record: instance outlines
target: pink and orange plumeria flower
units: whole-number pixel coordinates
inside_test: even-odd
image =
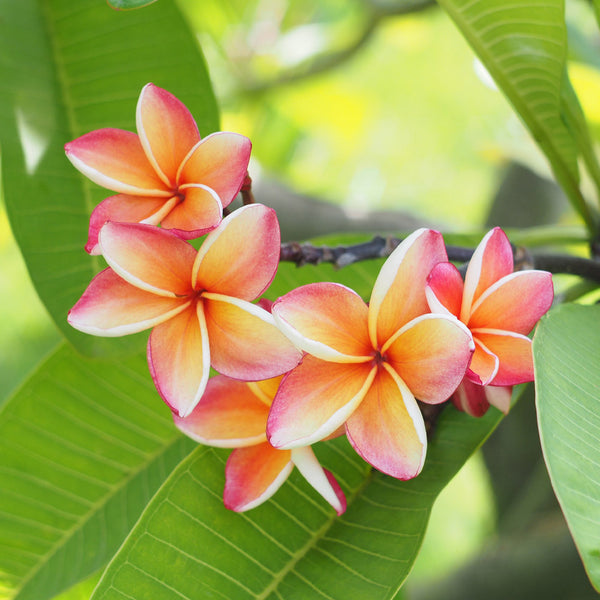
[[[106,199],[97,206],[91,216],[86,252],[99,254],[98,236],[100,230],[106,221],[137,222],[163,226],[184,239],[196,238],[217,226],[222,218],[223,210],[237,195],[246,177],[251,148],[250,140],[242,135],[226,132],[218,132],[201,139],[196,123],[187,108],[174,95],[150,83],[142,89],[136,109],[136,124],[138,133],[112,128],[100,129],[84,135],[64,146],[67,156],[76,168],[97,184],[120,193]]]
[[[255,382],[242,382],[218,374],[209,381],[204,396],[189,416],[184,419],[174,415],[175,424],[184,433],[199,443],[224,448],[235,448],[227,461],[225,474],[226,478],[223,498],[226,508],[239,512],[256,507],[272,496],[282,485],[295,465],[307,480],[333,507],[339,516],[346,510],[345,496],[332,474],[322,468],[310,447],[300,447],[289,450],[277,450],[267,441],[265,431],[269,409],[282,377]]]
[[[293,448],[309,445],[332,434],[344,423],[349,442],[365,460],[381,471],[399,479],[408,479],[416,476],[422,468],[426,452],[427,440],[423,417],[415,399],[434,404],[446,401],[463,378],[472,353],[472,339],[467,329],[452,316],[430,314],[425,295],[425,281],[434,265],[448,259],[442,237],[437,231],[421,229],[406,238],[385,262],[377,279],[368,306],[353,290],[334,283],[309,284],[292,291],[274,303],[272,312],[281,329],[299,347],[308,353],[301,364],[285,376],[271,408],[267,426],[267,437],[275,448]]]
[[[102,336],[120,336],[153,328],[148,343],[148,362],[154,382],[163,399],[182,417],[188,415],[198,402],[208,382],[210,366],[231,377],[248,380],[260,380],[283,374],[299,363],[302,355],[277,328],[270,313],[251,302],[269,286],[278,266],[280,246],[279,226],[274,210],[254,203],[240,208],[224,219],[219,227],[209,233],[199,251],[172,233],[151,225],[108,222],[100,230],[99,245],[109,267],[97,275],[69,313],[68,320],[73,327],[87,333]]]
[[[534,380],[531,340],[527,336],[540,318],[551,306],[553,299],[552,275],[546,271],[530,270],[514,272],[512,248],[504,232],[498,227],[487,233],[475,251],[466,271],[464,283],[459,270],[448,261],[435,266],[428,279],[426,293],[431,310],[438,313],[454,315],[470,329],[475,343],[475,350],[464,380],[452,398],[454,404],[460,409],[474,416],[482,416],[492,404],[504,412],[509,410],[512,385]]]

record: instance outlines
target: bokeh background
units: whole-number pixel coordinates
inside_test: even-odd
[[[256,199],[279,209],[284,239],[296,241],[339,231],[404,232],[424,224],[452,233],[481,235],[489,225],[537,227],[559,222],[577,228],[580,224],[557,187],[552,182],[544,160],[518,120],[447,16],[432,1],[336,0],[180,0],[205,54],[222,111],[222,129],[246,134],[253,142],[252,174]],[[530,388],[480,453],[474,456],[438,500],[420,558],[401,594],[410,599],[548,598],[575,600],[597,597],[588,583],[551,490],[539,448],[532,393]],[[3,204],[0,208],[0,290],[3,312],[0,322],[0,402],[4,402],[60,337],[37,298],[13,239]],[[600,129],[600,40],[590,4],[582,0],[568,0],[570,74],[596,137]],[[88,598],[92,580],[63,596],[70,599]]]

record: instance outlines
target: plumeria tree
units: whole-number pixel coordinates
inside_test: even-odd
[[[497,428],[519,421],[515,411],[535,404],[537,425],[517,435],[540,440],[547,473],[587,578],[572,594],[592,598],[600,588],[600,398],[598,289],[600,282],[600,165],[596,157],[597,129],[589,125],[570,78],[569,50],[591,60],[595,32],[568,37],[564,2],[557,0],[522,3],[503,0],[356,2],[353,36],[340,36],[344,44],[314,42],[315,51],[292,61],[283,31],[335,20],[347,12],[346,2],[323,3],[312,23],[295,2],[270,6],[231,0],[228,18],[203,21],[202,7],[166,0],[0,1],[2,190],[11,227],[36,291],[62,339],[6,401],[0,412],[0,597],[14,600],[139,599],[451,598],[508,596],[502,585],[457,587],[453,579],[407,591],[403,586],[419,554],[432,508],[440,493]],[[273,115],[253,130],[223,131],[214,89],[233,80],[248,98],[246,124],[268,92],[334,69],[361,52],[386,20],[431,10],[470,45],[480,77],[505,96],[559,192],[571,203],[570,223],[522,228],[440,226],[419,218],[356,219],[359,234],[343,234],[315,202],[296,198],[293,209],[256,182],[281,145]],[[526,576],[501,575],[519,588],[510,597],[568,597],[548,574],[546,586],[528,560],[533,551],[521,560],[536,582],[532,592]],[[520,436],[502,445],[490,474],[524,461]],[[566,562],[554,538],[544,538],[543,561]],[[303,221],[309,225],[301,240],[281,231]],[[266,68],[263,49],[271,42],[280,61]],[[293,160],[281,158],[291,182],[295,179]],[[308,241],[324,225],[332,230],[325,239]],[[492,485],[514,487],[513,473]],[[368,196],[378,186],[361,184],[354,182]],[[208,67],[195,34],[209,50]],[[549,200],[530,200],[549,212]],[[236,94],[220,91],[225,106]]]

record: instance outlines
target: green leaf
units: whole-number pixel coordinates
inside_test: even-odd
[[[562,305],[551,311],[539,324],[533,344],[536,379],[536,399],[542,448],[554,489],[589,577],[595,588],[600,591],[600,409],[599,401],[600,372],[598,368],[600,353],[600,306]]]
[[[11,225],[38,294],[62,333],[82,351],[88,354],[105,353],[108,346],[113,352],[117,342],[83,335],[69,327],[65,317],[99,267],[99,263],[84,252],[90,212],[99,201],[113,193],[93,184],[80,175],[65,157],[63,147],[66,142],[94,129],[111,126],[135,131],[135,107],[141,88],[150,81],[173,92],[191,109],[203,134],[218,130],[218,117],[215,101],[204,61],[194,37],[173,1],[164,0],[142,11],[120,12],[112,10],[101,0],[0,0],[0,145],[2,153],[2,185]]]
[[[168,474],[194,446],[175,429],[168,409],[159,398],[151,382],[144,355],[114,362],[80,358],[65,344],[45,361],[38,370],[4,407],[0,417],[0,597],[22,600],[45,600],[104,566],[118,548],[150,498]]]
[[[439,0],[439,4],[446,10],[497,84],[511,103],[550,163],[555,176],[575,208],[585,221],[590,232],[595,234],[597,226],[597,211],[592,213],[580,191],[577,161],[579,150],[576,137],[565,123],[567,116],[573,117],[573,106],[563,106],[563,96],[568,98],[568,81],[566,72],[567,36],[564,12],[564,0],[531,0],[525,4],[519,0]]]
[[[156,0],[107,0],[109,5],[116,9],[121,10],[126,10],[139,8],[144,7],[156,2]]]
[[[438,494],[501,420],[501,414],[493,408],[484,418],[474,419],[448,406],[438,421],[423,472],[415,480],[400,482],[370,469],[352,450],[345,438],[318,444],[315,449],[323,465],[336,475],[348,497],[348,510],[340,519],[296,472],[271,500],[248,513],[236,514],[223,509],[221,493],[224,482],[225,451],[200,447],[178,467],[156,495],[127,540],[107,569],[93,596],[93,600],[121,600],[132,596],[137,600],[176,599],[202,600],[212,598],[304,600],[310,598],[373,600],[393,598],[411,568],[422,542],[431,508]]]

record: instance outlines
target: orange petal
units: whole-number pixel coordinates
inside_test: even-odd
[[[380,471],[398,479],[406,480],[417,476],[421,470],[425,459],[427,444],[427,438],[423,418],[415,399],[403,381],[385,364],[379,371],[373,384],[360,405],[347,421],[346,426],[348,439],[360,456]]]
[[[284,377],[272,405],[267,425],[267,437],[273,445],[279,448],[291,448],[309,445],[326,437],[338,429],[362,401],[374,378],[377,368],[369,364],[359,363],[340,364],[327,362],[306,355],[301,364]]]
[[[201,444],[222,447],[236,448],[266,442],[265,430],[269,409],[264,403],[260,401],[245,382],[235,380],[221,375],[209,379],[204,395],[190,415],[184,418],[174,415],[175,425],[184,433]]]
[[[430,312],[425,295],[426,280],[436,263],[448,261],[444,243],[440,233],[429,229],[419,229],[409,236],[397,247],[384,264],[376,280],[369,305],[369,313],[368,322],[370,338],[374,346],[380,347],[402,326],[417,316]]]
[[[185,239],[194,239],[215,228],[222,221],[222,207],[219,197],[212,189],[201,185],[191,185],[179,191],[185,194],[184,200],[177,203],[171,211],[162,220],[162,227],[170,230],[177,235]]]
[[[88,253],[96,255],[101,253],[98,241],[99,231],[106,222],[110,221],[125,222],[129,223],[147,221],[161,209],[166,202],[165,198],[148,197],[120,194],[107,198],[95,207],[91,215],[89,227],[88,239],[85,249]]]
[[[496,375],[499,367],[499,360],[497,356],[481,342],[476,334],[474,337],[475,349],[467,373],[467,377],[475,383],[482,385],[488,385]]]
[[[432,312],[444,314],[450,314],[457,317],[460,315],[464,284],[461,274],[453,264],[448,262],[436,264],[427,280],[426,291],[426,295],[429,307]]]
[[[553,287],[551,274],[544,271],[519,271],[502,278],[486,290],[473,305],[468,325],[470,329],[485,328],[490,328],[516,332],[522,334],[528,334],[540,318],[550,308],[553,298]]]
[[[147,354],[150,371],[156,387],[163,400],[181,417],[188,416],[200,400],[207,384],[210,370],[210,356],[206,326],[201,308],[193,305],[188,310],[154,328],[149,338]]]
[[[183,311],[190,304],[188,299],[158,296],[133,286],[121,278],[112,269],[107,268],[95,276],[81,298],[69,312],[67,320],[74,328],[92,335],[111,337],[125,335],[142,331],[159,324]]]
[[[196,124],[191,114],[184,104],[166,90],[149,83],[143,88],[139,98],[136,110],[136,124],[141,144],[151,165],[167,187],[174,188],[176,184],[176,177],[180,165],[194,145],[200,141],[200,135]]]
[[[258,445],[234,450],[227,461],[225,472],[224,504],[226,508],[238,512],[249,510],[261,504],[272,496],[286,480],[293,468],[290,451],[276,450],[266,442]]]
[[[464,295],[460,317],[463,322],[467,322],[471,309],[472,304],[477,301],[483,292],[501,278],[513,272],[513,257],[511,245],[502,229],[496,227],[486,234],[476,249],[469,263],[465,278]]]
[[[162,197],[168,197],[172,194],[151,166],[144,152],[138,136],[134,133],[118,129],[107,128],[90,132],[65,145],[66,155],[76,168],[94,182],[109,189],[125,194]]]
[[[498,371],[489,382],[496,386],[510,386],[534,380],[533,362],[531,340],[526,336],[511,332],[484,332],[480,331],[474,332],[475,338],[499,359]]]
[[[293,345],[277,328],[271,314],[259,307],[243,300],[215,294],[206,293],[202,295],[210,343],[212,366],[221,373],[237,379],[252,380],[262,380],[283,374],[296,366],[301,359],[301,354]]]
[[[367,325],[368,308],[364,301],[352,290],[342,285],[334,283],[315,283],[298,287],[273,303],[272,312],[279,327],[298,347],[318,358],[335,362],[365,362],[373,359],[373,349],[369,340]]]
[[[266,289],[273,279],[279,262],[280,246],[280,231],[275,211],[260,204],[254,204],[241,207],[225,218],[217,228],[209,233],[199,251],[194,266],[194,275],[193,284],[195,288],[249,300],[255,299]]]
[[[413,320],[396,333],[382,349],[382,353],[416,398],[428,403],[439,403],[448,399],[462,380],[471,359],[473,344],[471,335],[467,328],[454,317],[445,315],[429,313]]]
[[[251,143],[249,139],[239,134],[227,132],[217,132],[206,137],[196,146],[183,165],[178,180],[179,184],[193,183],[206,185],[216,191],[224,207],[229,205],[238,193],[244,181],[247,172],[251,149]]]
[[[122,277],[136,287],[162,296],[184,296],[192,293],[191,280],[192,267],[197,252],[191,245],[168,232],[151,225],[109,222],[101,228],[99,239],[100,248],[108,264]]]
[[[346,500],[342,490],[332,474],[322,468],[313,452],[312,448],[308,447],[295,448],[291,450],[292,461],[304,477],[319,494],[335,509],[338,516],[344,513],[346,508]]]
[[[252,382],[247,382],[247,384],[256,397],[268,407],[270,407],[275,396],[282,379],[282,376],[277,376],[269,379]]]

